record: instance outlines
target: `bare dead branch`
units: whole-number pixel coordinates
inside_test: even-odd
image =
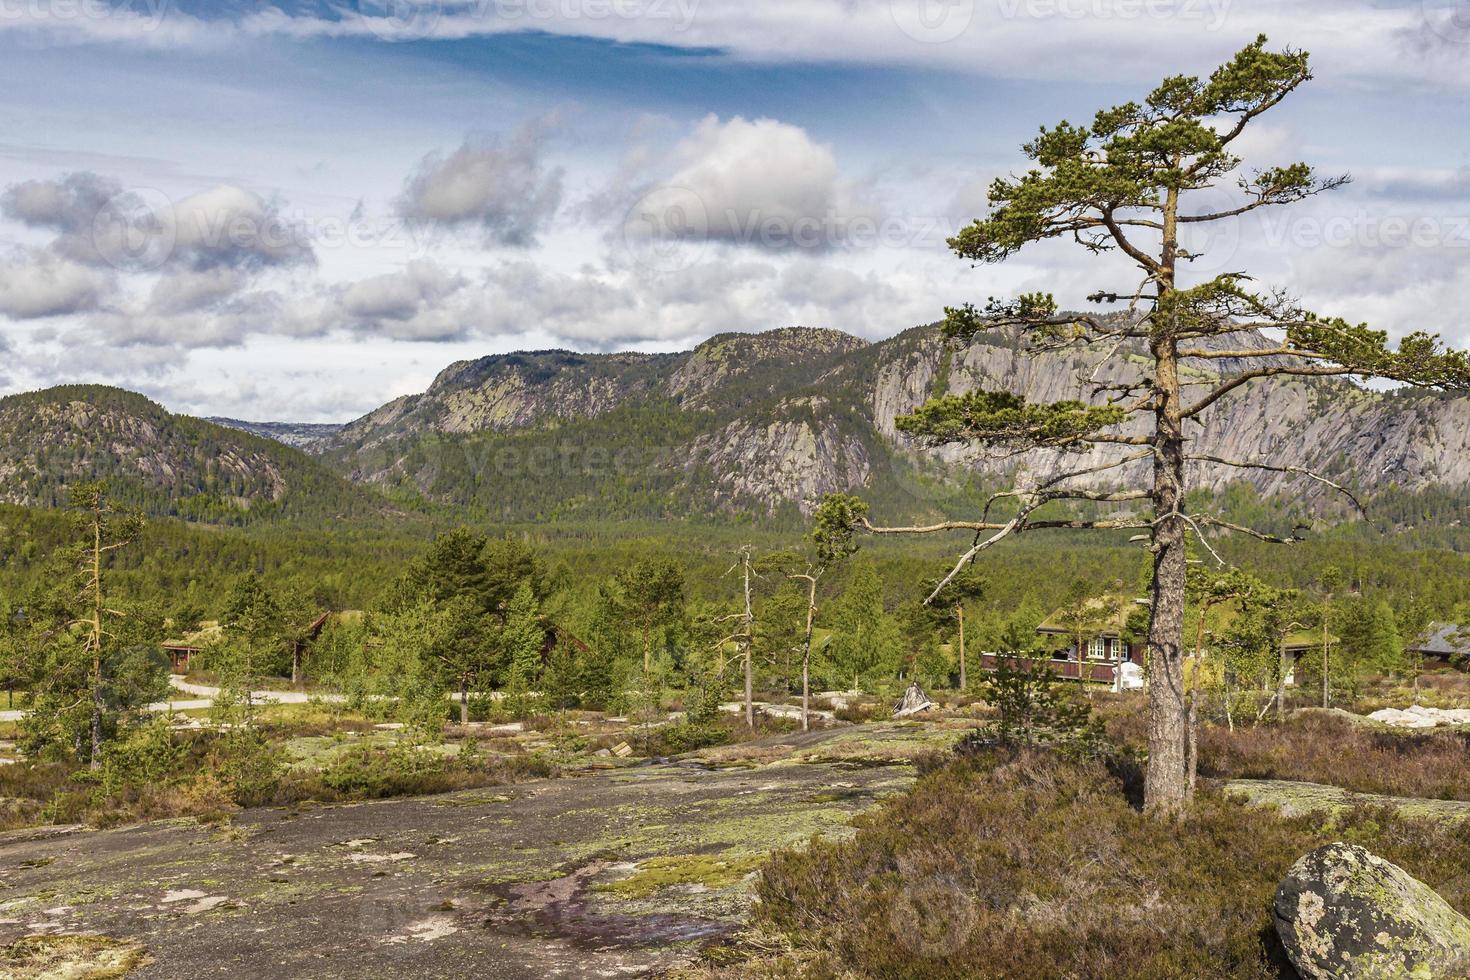
[[[1355,495],[1348,489],[1340,484],[1305,467],[1239,460],[1233,460],[1208,454],[1188,454],[1185,459],[1209,462],[1236,468],[1256,469],[1304,476],[1325,486],[1345,496],[1362,516],[1367,517],[1366,509]]]

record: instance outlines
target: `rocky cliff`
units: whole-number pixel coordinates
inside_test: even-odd
[[[1120,351],[1109,358],[1081,348],[1033,357],[1012,336],[988,336],[955,350],[932,328],[918,328],[873,345],[840,333],[796,328],[759,335],[722,335],[688,353],[664,355],[580,355],[552,352],[495,357],[451,366],[425,394],[399,400],[346,427],[331,442],[332,460],[359,481],[445,488],[442,453],[431,482],[411,463],[426,439],[542,436],[549,443],[586,441],[589,421],[616,411],[669,414],[665,443],[640,446],[642,465],[659,468],[659,488],[672,510],[773,511],[791,506],[806,512],[825,492],[861,491],[913,512],[943,512],[956,487],[1034,477],[1108,458],[1109,449],[1097,449],[1092,457],[1041,452],[999,457],[972,446],[924,447],[898,431],[894,420],[934,395],[984,389],[1009,389],[1037,402],[1091,396],[1090,381],[1132,381],[1146,362],[1139,352]],[[1231,459],[1308,465],[1370,496],[1386,490],[1470,489],[1470,400],[1413,392],[1372,391],[1337,378],[1254,381],[1204,414],[1196,431],[1197,451]],[[1334,507],[1321,486],[1296,474],[1198,464],[1194,485],[1214,491],[1244,480],[1262,494]],[[1187,381],[1198,389],[1239,367],[1227,360],[1187,364]],[[489,468],[476,475],[513,497],[518,475]],[[1100,486],[1143,475],[1113,471],[1094,479]],[[1238,334],[1230,346],[1267,343],[1264,338]],[[618,428],[602,436],[616,452],[624,433]],[[621,474],[636,481],[648,473]]]

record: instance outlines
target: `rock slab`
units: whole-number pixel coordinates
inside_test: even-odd
[[[1386,708],[1370,713],[1367,718],[1393,727],[1412,728],[1429,728],[1470,724],[1470,709],[1442,709],[1415,705],[1405,709]]]
[[[1298,859],[1279,886],[1274,901],[1274,916],[1280,938],[1296,970],[1306,980],[1429,980],[1470,976],[1470,922],[1430,888],[1397,866],[1355,845],[1333,842]]]

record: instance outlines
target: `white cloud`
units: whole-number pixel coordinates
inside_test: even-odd
[[[18,320],[67,315],[97,310],[114,285],[107,275],[49,252],[38,250],[20,250],[0,262],[0,313]]]
[[[440,304],[467,284],[462,276],[451,273],[431,260],[415,260],[408,263],[402,271],[378,276],[350,284],[341,291],[340,302],[347,315],[369,321],[390,320],[402,321],[410,319],[428,307]]]
[[[859,185],[841,174],[833,148],[813,141],[805,129],[768,118],[749,120],[739,116],[723,121],[711,114],[672,150],[673,167],[657,178],[629,208],[621,231],[627,241],[707,241],[774,252],[797,251],[824,252],[849,242],[856,222],[876,228],[876,209],[863,203]]]
[[[447,157],[437,153],[427,154],[407,181],[398,203],[399,214],[409,223],[422,226],[471,227],[479,229],[489,243],[511,246],[532,246],[558,210],[562,194],[562,170],[548,166],[544,159],[545,147],[553,121],[543,120],[524,125],[505,144],[489,139],[469,140]]]

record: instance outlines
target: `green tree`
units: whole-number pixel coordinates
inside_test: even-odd
[[[653,634],[660,628],[671,624],[683,614],[685,599],[685,572],[678,563],[663,557],[649,557],[638,560],[615,575],[615,601],[636,629],[642,646],[644,672],[649,673],[652,668]]]
[[[996,179],[989,190],[990,212],[949,240],[957,256],[976,263],[1002,262],[1029,244],[1057,239],[1074,241],[1093,254],[1118,253],[1135,268],[1139,282],[1101,287],[1091,298],[1103,304],[1128,304],[1121,316],[1063,313],[1049,294],[946,310],[945,334],[963,342],[989,330],[1016,331],[1035,351],[1093,349],[1101,359],[1141,358],[1135,381],[1097,382],[1090,369],[1079,381],[1097,393],[1097,400],[1034,404],[1010,392],[981,390],[935,398],[898,422],[900,430],[930,444],[969,443],[1011,451],[1036,448],[1107,453],[1002,495],[1014,508],[1008,515],[887,530],[920,533],[961,529],[976,539],[954,567],[957,572],[1001,539],[1039,528],[1137,529],[1149,534],[1154,567],[1148,637],[1150,721],[1145,798],[1149,810],[1178,811],[1190,795],[1187,767],[1188,722],[1182,681],[1187,532],[1206,527],[1248,531],[1215,514],[1188,510],[1190,465],[1273,470],[1338,486],[1290,461],[1234,460],[1193,451],[1187,429],[1222,399],[1256,381],[1278,377],[1372,376],[1444,390],[1470,389],[1470,359],[1420,332],[1391,347],[1385,333],[1304,309],[1285,292],[1253,292],[1250,277],[1237,271],[1192,284],[1183,282],[1209,228],[1259,210],[1292,204],[1344,184],[1346,177],[1320,177],[1304,162],[1249,171],[1235,151],[1242,135],[1311,78],[1306,52],[1269,52],[1262,36],[1207,77],[1168,77],[1143,100],[1099,111],[1089,126],[1065,122],[1043,130],[1023,148],[1034,166],[1019,176]],[[1151,513],[1077,518],[1047,516],[1046,504],[1060,500],[1146,504]],[[1092,489],[1103,473],[1124,480],[1131,464],[1146,462],[1150,476],[1134,486],[1107,491]],[[1201,195],[1233,184],[1236,201],[1224,207],[1199,206]],[[1266,331],[1269,343],[1233,343],[1246,331]],[[1186,382],[1185,373],[1213,375],[1207,383]]]
[[[162,697],[166,687],[166,662],[158,646],[162,638],[163,616],[154,603],[121,601],[112,585],[119,553],[137,540],[144,526],[140,515],[120,510],[110,501],[105,483],[76,484],[70,491],[73,542],[57,552],[50,566],[54,586],[31,597],[19,641],[29,652],[31,709],[22,723],[28,754],[68,753],[97,771],[103,764],[105,744],[142,714],[147,702]]]
[[[484,610],[480,598],[470,593],[460,593],[441,603],[430,603],[429,628],[423,654],[436,664],[449,683],[440,686],[457,692],[461,725],[469,723],[470,694],[480,687],[484,679],[496,669],[507,665],[507,650],[503,645],[503,629]],[[426,668],[421,676],[430,676],[434,669]]]
[[[1045,658],[1023,654],[1009,654],[998,658],[996,668],[986,674],[980,685],[981,697],[998,712],[997,720],[967,737],[961,744],[961,751],[979,748],[992,741],[1010,747],[1052,746],[1070,754],[1085,756],[1095,755],[1107,744],[1101,724],[1091,717],[1091,704],[1064,689]]]
[[[862,690],[864,678],[895,677],[902,639],[897,624],[885,611],[881,578],[872,562],[862,561],[854,565],[847,587],[831,606],[833,635],[831,661],[840,674],[843,683],[850,681],[854,690]]]
[[[539,679],[542,663],[542,653],[545,642],[545,631],[541,624],[539,606],[529,580],[522,580],[509,603],[503,635],[503,641],[508,654],[510,681],[521,689],[528,689]]]

